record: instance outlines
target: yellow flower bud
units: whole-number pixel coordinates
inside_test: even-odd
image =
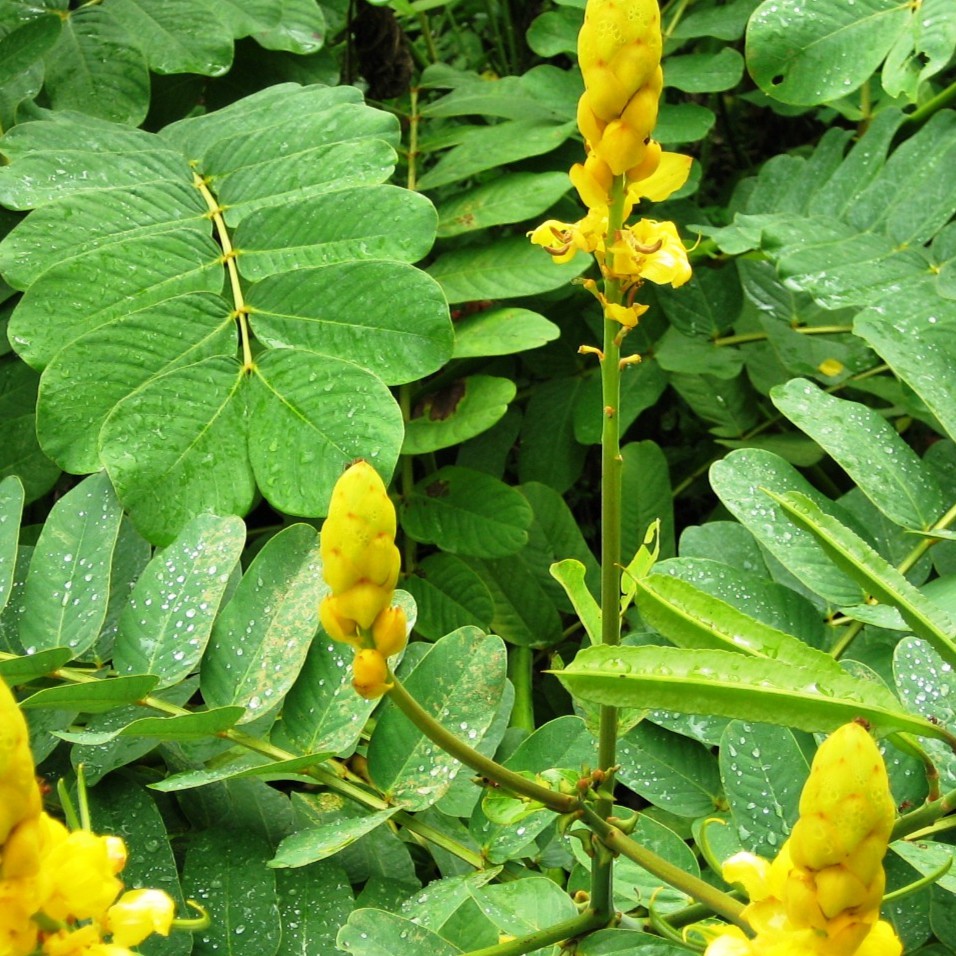
[[[372,699],[380,697],[393,686],[388,682],[388,670],[386,660],[379,650],[372,648],[366,648],[359,651],[356,655],[353,662],[353,687],[359,695],[366,699]]]
[[[390,605],[393,591],[368,582],[363,581],[336,596],[336,609],[343,619],[354,621],[357,626],[365,630],[369,629],[382,610]]]
[[[588,94],[584,92],[578,101],[577,114],[577,124],[586,141],[591,144],[599,141],[607,124],[597,117],[590,105]]]
[[[323,574],[333,593],[339,593],[363,578],[380,583],[397,580],[400,557],[394,543],[396,528],[395,509],[377,472],[366,462],[360,461],[347,468],[336,484],[330,501],[329,514],[322,528],[320,549],[323,562]]]
[[[35,768],[30,747],[27,725],[12,693],[4,681],[0,678],[0,846],[4,843],[10,833],[23,819],[40,814],[42,806],[40,792],[35,776]]]
[[[845,910],[878,910],[885,886],[885,876],[880,866],[877,875],[869,885],[864,883],[844,865],[835,865],[816,872],[815,885],[822,911],[829,920]]]
[[[319,615],[321,624],[327,635],[334,640],[359,646],[359,638],[355,621],[342,617],[337,608],[337,598],[333,595],[327,595],[319,605]]]
[[[107,928],[112,933],[113,943],[120,946],[136,946],[153,933],[168,936],[175,914],[175,904],[171,897],[164,892],[156,889],[138,889],[124,893],[117,902],[110,907],[107,914]]]
[[[590,209],[599,209],[607,206],[609,202],[609,195],[613,179],[613,174],[609,166],[593,152],[587,158],[584,164],[574,164],[569,173],[570,178],[585,205]]]
[[[385,607],[390,605],[400,568],[400,554],[395,544],[396,522],[395,510],[380,476],[367,462],[359,461],[348,468],[339,479],[333,491],[328,516],[322,527],[320,548],[323,564],[323,575],[333,593],[320,604],[319,613],[323,627],[333,639],[361,645],[358,629],[367,630]]]
[[[391,606],[382,610],[376,618],[372,626],[372,635],[376,649],[386,658],[399,654],[405,647],[407,642],[407,623],[404,609],[399,606]]]
[[[871,835],[876,835],[885,844],[893,825],[895,810],[882,757],[868,732],[860,724],[850,723],[838,729],[822,744],[814,758],[810,776],[800,799],[800,817],[791,835],[791,854],[796,865],[818,870],[841,862]],[[869,858],[872,872],[861,871],[856,875],[868,885],[881,865],[870,853]]]

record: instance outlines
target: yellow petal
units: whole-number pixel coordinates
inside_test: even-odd
[[[654,202],[663,201],[685,184],[689,176],[693,158],[677,153],[661,152],[660,161],[655,172],[645,178],[631,182],[628,186],[628,197],[635,202],[644,197]]]
[[[768,894],[768,879],[770,868],[770,862],[761,857],[743,850],[724,861],[721,870],[723,878],[727,883],[738,883],[742,885],[750,900],[757,901],[764,899]]]
[[[353,687],[359,695],[366,699],[371,699],[380,697],[393,686],[387,681],[388,673],[387,664],[381,652],[376,649],[365,648],[357,653],[353,662]]]
[[[396,655],[403,650],[407,642],[407,625],[405,611],[399,606],[393,606],[383,609],[373,623],[372,628],[372,635],[376,649],[386,658]]]

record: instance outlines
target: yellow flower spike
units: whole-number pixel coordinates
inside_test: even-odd
[[[37,816],[42,808],[40,792],[36,781],[34,764],[30,749],[28,728],[14,697],[4,681],[0,678],[0,846],[4,843],[12,830],[23,820]]]
[[[168,936],[175,914],[175,903],[169,895],[157,889],[137,889],[125,893],[107,911],[106,927],[111,934],[113,943],[125,947],[136,946],[153,933]]]
[[[878,919],[885,883],[882,861],[895,814],[883,760],[873,740],[862,726],[853,722],[838,729],[819,747],[800,801],[800,818],[776,859],[770,863],[745,852],[729,859],[723,867],[724,878],[743,883],[752,901],[742,913],[756,935],[747,949],[740,949],[731,932],[710,944],[704,956],[805,956],[900,956],[903,947],[889,924]]]
[[[407,643],[407,623],[404,609],[398,606],[391,606],[382,610],[376,618],[372,626],[372,636],[376,649],[386,658],[396,655],[404,649]]]
[[[629,89],[640,90],[650,83],[656,82],[656,74],[660,71],[661,47],[658,33],[658,42],[655,43],[653,37],[645,37],[634,41],[616,51],[609,62],[609,66],[622,85]]]
[[[855,951],[854,956],[902,956],[902,945],[891,925],[884,921],[878,921],[872,927],[864,940]]]
[[[791,835],[790,850],[795,864],[817,870],[841,862],[872,834],[888,838],[895,816],[895,810],[882,757],[870,734],[860,724],[850,723],[839,728],[822,744],[814,758],[810,775],[800,799],[800,817]],[[866,873],[859,873],[863,882],[869,883]]]
[[[385,658],[379,650],[374,648],[364,648],[357,653],[353,661],[353,687],[359,695],[366,699],[372,699],[379,698],[393,686],[388,680],[388,670]]]
[[[401,558],[394,541],[397,526],[395,510],[382,479],[370,464],[360,460],[349,467],[337,481],[331,497],[328,516],[322,526],[320,548],[323,564],[323,575],[332,592],[320,603],[319,614],[324,630],[334,639],[361,647],[366,639],[361,632],[368,630],[382,611],[390,605],[399,574]]]

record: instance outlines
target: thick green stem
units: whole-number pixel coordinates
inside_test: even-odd
[[[532,699],[532,675],[533,651],[529,646],[517,645],[510,649],[509,660],[509,676],[515,691],[515,699],[511,717],[511,726],[524,730],[530,733],[535,730],[534,714]]]
[[[742,916],[744,904],[698,877],[690,874],[637,843],[620,830],[609,823],[589,807],[585,805],[582,810],[584,822],[597,834],[603,844],[614,853],[628,858],[672,886],[692,897],[715,913],[749,931],[749,925]]]
[[[389,680],[392,686],[388,693],[391,700],[420,731],[449,754],[490,781],[518,795],[540,803],[558,813],[567,813],[578,808],[579,802],[575,796],[560,793],[540,785],[506,768],[492,759],[484,756],[454,735],[423,708],[408,692],[398,678],[390,673]]]
[[[560,942],[578,937],[607,925],[607,921],[590,910],[570,919],[530,934],[477,950],[470,951],[467,956],[521,956]]]
[[[890,841],[901,839],[911,834],[925,829],[933,825],[940,819],[956,807],[956,790],[952,790],[936,800],[928,802],[916,809],[899,817],[896,822],[890,837]]]
[[[906,122],[912,125],[920,125],[941,109],[949,105],[949,103],[956,99],[956,81],[947,87],[908,116]]]
[[[603,353],[601,360],[603,419],[602,437],[601,532],[601,574],[602,644],[612,646],[620,644],[620,605],[622,472],[623,462],[620,450],[620,346],[622,326],[605,315],[604,322]],[[604,819],[613,811],[613,769],[616,758],[617,726],[617,708],[603,705],[600,710],[598,741],[598,767],[608,775],[597,803],[597,813]],[[591,883],[591,907],[598,913],[610,914],[613,908],[613,861],[595,853],[592,864]],[[623,175],[614,180],[609,209],[607,241],[611,244],[623,225],[626,184]],[[619,280],[605,277],[604,296],[608,304],[620,304],[623,299]]]

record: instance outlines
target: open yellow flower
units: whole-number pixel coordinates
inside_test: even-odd
[[[677,233],[674,223],[668,221],[658,222],[643,218],[632,226],[623,228],[606,251],[604,263],[607,274],[612,277],[632,280],[649,280],[657,284],[669,284],[676,288],[688,281],[691,276],[691,269],[685,248]]]
[[[126,862],[126,845],[116,836],[99,836],[86,829],[72,831],[42,810],[42,801],[29,748],[27,726],[10,690],[0,678],[0,813],[3,824],[0,839],[0,956],[131,956],[124,943],[135,945],[154,931],[169,931],[174,911],[173,899],[160,890],[133,891],[115,902],[123,886],[118,876]],[[152,920],[148,929],[124,936],[122,930],[111,940],[110,912],[129,906],[122,901],[142,893],[153,912],[162,911],[162,918]]]

